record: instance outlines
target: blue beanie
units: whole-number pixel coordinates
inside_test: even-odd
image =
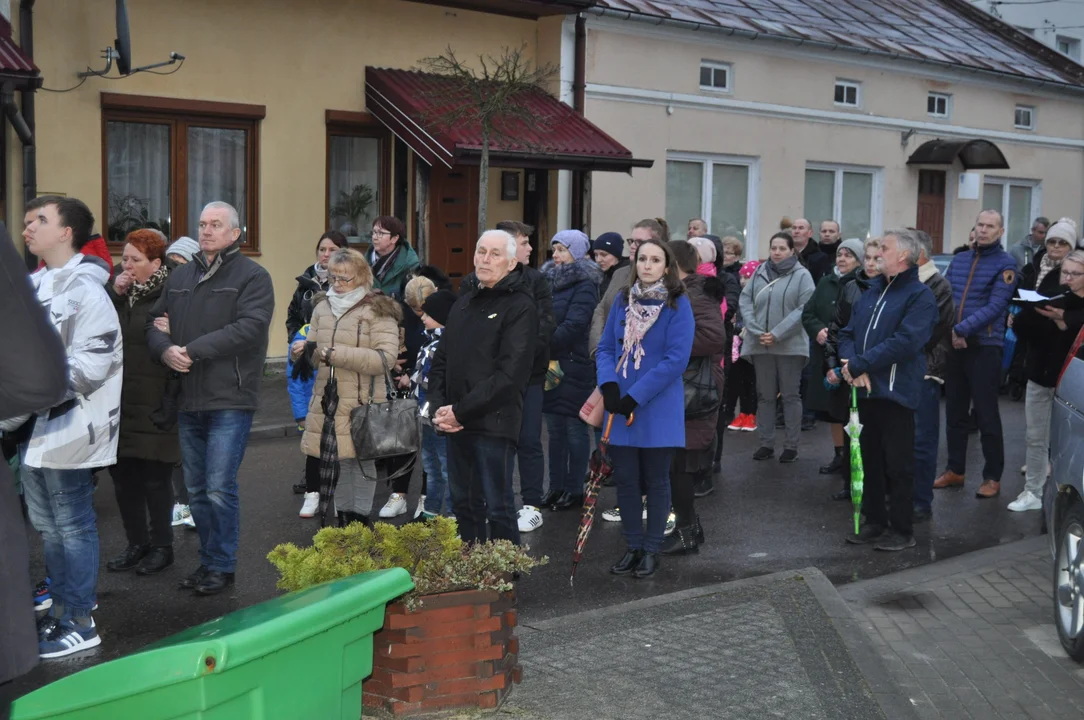
[[[574,260],[579,260],[585,257],[590,248],[590,240],[582,231],[576,230],[563,230],[554,235],[551,241],[551,245],[559,243],[568,249]]]
[[[621,234],[616,232],[606,232],[597,237],[592,244],[592,250],[606,252],[617,258],[621,258],[624,253],[624,247],[625,241]]]

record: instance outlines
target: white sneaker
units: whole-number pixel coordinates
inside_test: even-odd
[[[407,504],[406,495],[399,493],[392,493],[386,503],[379,512],[379,518],[394,518],[407,512]]]
[[[181,526],[184,522],[184,518],[182,514],[182,508],[185,507],[178,503],[173,506],[171,525],[174,526]]]
[[[602,516],[602,520],[609,522],[620,522],[621,518],[619,508],[617,507],[603,511]]]
[[[196,527],[189,505],[181,505],[181,516],[183,525],[188,528],[194,530]]]
[[[1027,465],[1025,464],[1021,466],[1020,473],[1022,475],[1026,475],[1027,469]]]
[[[676,516],[674,512],[671,512],[668,517],[664,531],[664,536],[668,536],[672,534],[676,527]]]
[[[1042,499],[1025,489],[1016,499],[1008,505],[1008,510],[1015,512],[1042,510]]]
[[[319,492],[305,492],[303,505],[299,513],[300,518],[313,518],[319,506],[320,496]]]
[[[423,493],[419,498],[415,511],[413,515],[413,519],[417,520],[422,513],[423,514],[426,497]]]
[[[542,526],[543,522],[543,516],[535,506],[525,505],[517,512],[517,520],[519,531],[522,533],[530,532]]]

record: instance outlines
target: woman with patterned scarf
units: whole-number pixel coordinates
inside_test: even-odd
[[[645,578],[656,572],[665,527],[671,506],[670,467],[675,449],[685,447],[685,424],[683,374],[690,359],[695,327],[692,310],[670,249],[657,240],[645,240],[639,245],[627,287],[620,292],[610,310],[596,353],[596,369],[606,411],[617,415],[611,432],[609,454],[613,463],[620,513],[628,549],[610,573]],[[641,517],[641,486],[646,491],[647,523],[645,532]]]
[[[127,539],[127,549],[106,564],[109,571],[126,571],[135,568],[138,576],[159,573],[173,563],[172,526],[173,499],[171,481],[174,466],[181,460],[176,427],[164,432],[150,418],[161,405],[169,371],[164,365],[153,361],[147,344],[145,329],[148,311],[158,300],[168,273],[165,257],[166,240],[157,230],[141,229],[128,234],[122,256],[122,271],[107,289],[118,313],[123,339],[124,362],[117,463],[111,469],[116,497]]]

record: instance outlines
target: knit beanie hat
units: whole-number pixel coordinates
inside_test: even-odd
[[[849,251],[856,257],[859,264],[864,263],[864,244],[861,240],[854,238],[853,238],[842,241],[836,251],[837,256],[841,249],[846,249]]]
[[[451,310],[458,297],[451,291],[442,289],[437,291],[426,298],[422,305],[423,312],[428,315],[441,325],[446,325]]]
[[[168,246],[165,252],[166,255],[174,254],[182,257],[187,261],[192,261],[195,255],[201,251],[198,242],[187,236],[183,236]]]
[[[1066,217],[1061,219],[1049,227],[1046,238],[1046,243],[1053,239],[1061,239],[1066,241],[1072,246],[1076,247],[1078,239],[1077,226],[1074,220]]]
[[[624,239],[620,233],[614,232],[607,232],[598,236],[592,243],[592,251],[602,251],[610,254],[617,258],[622,258],[624,249]]]
[[[716,250],[713,242],[709,239],[705,237],[694,237],[687,240],[697,250],[699,257],[701,263],[714,263],[716,260]]]
[[[750,278],[753,276],[760,264],[760,260],[750,260],[742,265],[739,271],[739,276],[743,278]]]
[[[551,244],[560,244],[564,246],[568,249],[574,260],[579,260],[585,257],[590,248],[590,241],[586,234],[578,230],[564,230],[555,234],[551,240]]]

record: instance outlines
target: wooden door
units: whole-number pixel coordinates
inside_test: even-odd
[[[478,236],[477,225],[478,201],[478,168],[471,166],[456,166],[449,170],[443,166],[433,166],[430,179],[429,263],[437,265],[448,274],[457,290],[461,278],[473,271],[473,257],[475,244]]]
[[[933,249],[935,254],[943,253],[943,247],[945,205],[946,175],[945,171],[929,170],[919,170],[919,182],[916,227],[928,233],[933,240]]]

